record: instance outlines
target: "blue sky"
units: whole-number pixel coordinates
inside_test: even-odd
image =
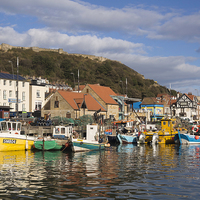
[[[6,43],[15,46],[31,47],[36,46],[43,48],[61,48],[69,53],[76,53],[102,56],[112,60],[118,60],[143,75],[148,79],[152,79],[164,86],[174,89],[181,92],[193,92],[193,94],[200,94],[200,23],[200,0],[194,0],[169,1],[153,0],[87,0],[83,1],[79,0],[7,0],[5,1],[1,0],[0,15],[0,43]]]

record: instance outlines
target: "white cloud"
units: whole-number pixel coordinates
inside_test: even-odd
[[[164,18],[168,18],[167,15],[163,15],[158,12],[153,10],[149,10],[135,7],[126,7],[121,9],[113,8],[107,8],[99,6],[95,6],[91,4],[87,4],[81,1],[76,2],[71,0],[56,0],[58,1],[50,0],[37,0],[33,1],[29,0],[20,0],[13,3],[13,0],[8,0],[1,3],[0,11],[6,13],[13,14],[30,15],[38,18],[39,21],[47,26],[55,29],[56,30],[61,30],[69,32],[84,32],[93,31],[95,32],[108,31],[125,32],[131,34],[144,34],[148,29],[153,27],[159,24]]]
[[[181,88],[181,85],[183,82],[185,87],[190,87],[195,83],[199,82],[200,67],[193,65],[189,64],[190,61],[193,61],[197,58],[180,56],[160,57],[150,57],[140,54],[145,52],[146,46],[141,43],[134,43],[127,41],[118,39],[114,39],[109,37],[102,38],[95,36],[89,35],[75,36],[71,36],[47,29],[31,29],[25,33],[21,34],[15,31],[13,28],[7,27],[4,28],[0,27],[0,43],[7,43],[11,45],[20,46],[31,47],[36,46],[44,48],[62,48],[69,53],[76,53],[93,55],[106,57],[107,58],[120,61],[141,74],[145,75],[145,78],[153,79],[162,85],[167,85],[171,84],[178,89]]]
[[[67,51],[72,53],[72,52],[76,53],[80,52],[86,54],[100,54],[103,52],[116,52],[123,53],[121,52],[128,53],[137,53],[142,54],[146,53],[144,49],[145,49],[145,46],[141,43],[134,43],[127,41],[126,41],[119,39],[114,39],[110,37],[100,38],[94,35],[70,36],[66,34],[62,34],[48,29],[30,29],[27,33],[27,34],[31,41],[28,45],[31,46],[38,46],[42,47],[51,46],[55,46],[63,48]]]
[[[177,39],[182,40],[186,40],[190,42],[200,42],[200,13],[195,13],[195,14],[184,16],[178,16],[174,17],[168,21],[167,21],[159,26],[156,27],[155,30],[154,30],[148,34],[148,37],[152,39],[169,39],[173,40]]]
[[[178,90],[185,88],[192,87],[194,83],[199,82],[200,80],[199,73],[200,75],[200,67],[194,65],[188,64],[189,61],[193,61],[197,58],[185,57],[181,56],[159,57],[151,57],[139,55],[127,54],[115,54],[109,55],[105,53],[103,56],[111,58],[111,59],[120,61],[141,74],[145,76],[145,78],[152,79],[156,81],[161,85],[169,87],[170,82],[174,86],[172,87]]]
[[[16,14],[32,16],[37,18],[40,23],[55,30],[75,33],[92,33],[104,34],[106,32],[112,32],[125,33],[131,35],[144,35],[151,39],[165,39],[176,40],[174,39],[185,40],[191,42],[200,42],[200,28],[199,24],[200,18],[200,13],[194,13],[183,16],[182,11],[172,10],[165,10],[158,8],[160,7],[151,8],[127,6],[123,8],[108,8],[101,6],[96,6],[92,4],[86,3],[83,1],[61,0],[34,0],[36,1],[28,0],[19,0],[17,1],[9,0],[1,2],[0,12],[10,14]]]

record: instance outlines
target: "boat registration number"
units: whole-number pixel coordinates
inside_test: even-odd
[[[8,139],[3,139],[3,143],[16,144],[16,140]]]

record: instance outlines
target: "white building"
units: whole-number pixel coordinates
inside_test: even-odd
[[[184,93],[181,97],[177,99],[176,106],[176,107],[172,107],[173,111],[175,109],[175,116],[180,116],[178,117],[186,118],[192,121],[192,120],[196,120],[199,119],[199,115],[198,110],[199,110],[198,105],[198,100],[196,96],[191,94],[192,93],[186,94]]]
[[[10,111],[12,112],[16,112],[17,110],[17,88],[18,90],[18,111],[21,112],[25,111],[28,112],[33,112],[37,110],[41,110],[42,107],[45,103],[45,95],[46,91],[48,94],[49,90],[49,89],[46,84],[40,81],[39,82],[34,80],[31,81],[31,83],[21,76],[19,74],[18,79],[18,88],[17,85],[17,75],[15,75],[7,73],[0,73],[0,105],[5,106],[10,106]]]
[[[30,99],[29,103],[30,107],[29,107],[30,112],[35,112],[33,111],[41,110],[41,109],[45,104],[46,103],[45,100],[45,93],[47,93],[49,92],[49,88],[48,88],[46,83],[40,80],[43,80],[41,79],[35,79],[31,81],[30,86]]]
[[[0,105],[6,106],[10,106],[10,111],[17,111],[17,75],[15,75],[7,73],[0,73]],[[25,80],[26,79],[21,76],[18,76],[18,111],[29,111],[29,82]]]

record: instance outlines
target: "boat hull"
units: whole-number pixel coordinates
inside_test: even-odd
[[[34,140],[29,140],[21,138],[7,137],[0,137],[0,151],[13,151],[24,150],[28,150],[32,149],[32,148],[34,144]]]
[[[107,135],[108,141],[111,145],[114,145],[118,143],[118,140],[116,135]]]
[[[101,150],[105,149],[105,144],[103,143],[93,142],[85,140],[78,139],[74,139],[73,141],[74,151],[76,151],[76,146],[79,149],[84,151],[84,150],[88,151],[86,150]]]
[[[158,136],[157,143],[164,144],[173,144],[175,143],[174,139],[175,135],[175,133],[170,134],[166,134],[162,132],[160,133],[158,132],[157,131]],[[157,132],[153,132],[151,133],[146,133],[145,136],[145,143],[152,143],[153,137],[153,135]]]
[[[118,138],[120,144],[128,144],[137,143],[137,136],[129,135],[121,134],[117,134],[117,138]]]
[[[69,142],[68,140],[64,140],[54,139],[52,140],[36,140],[34,143],[34,148],[38,150],[60,150],[65,149],[69,146]]]
[[[186,144],[200,144],[200,136],[196,135],[184,134],[179,133],[181,134],[176,134],[175,137],[175,143]]]

